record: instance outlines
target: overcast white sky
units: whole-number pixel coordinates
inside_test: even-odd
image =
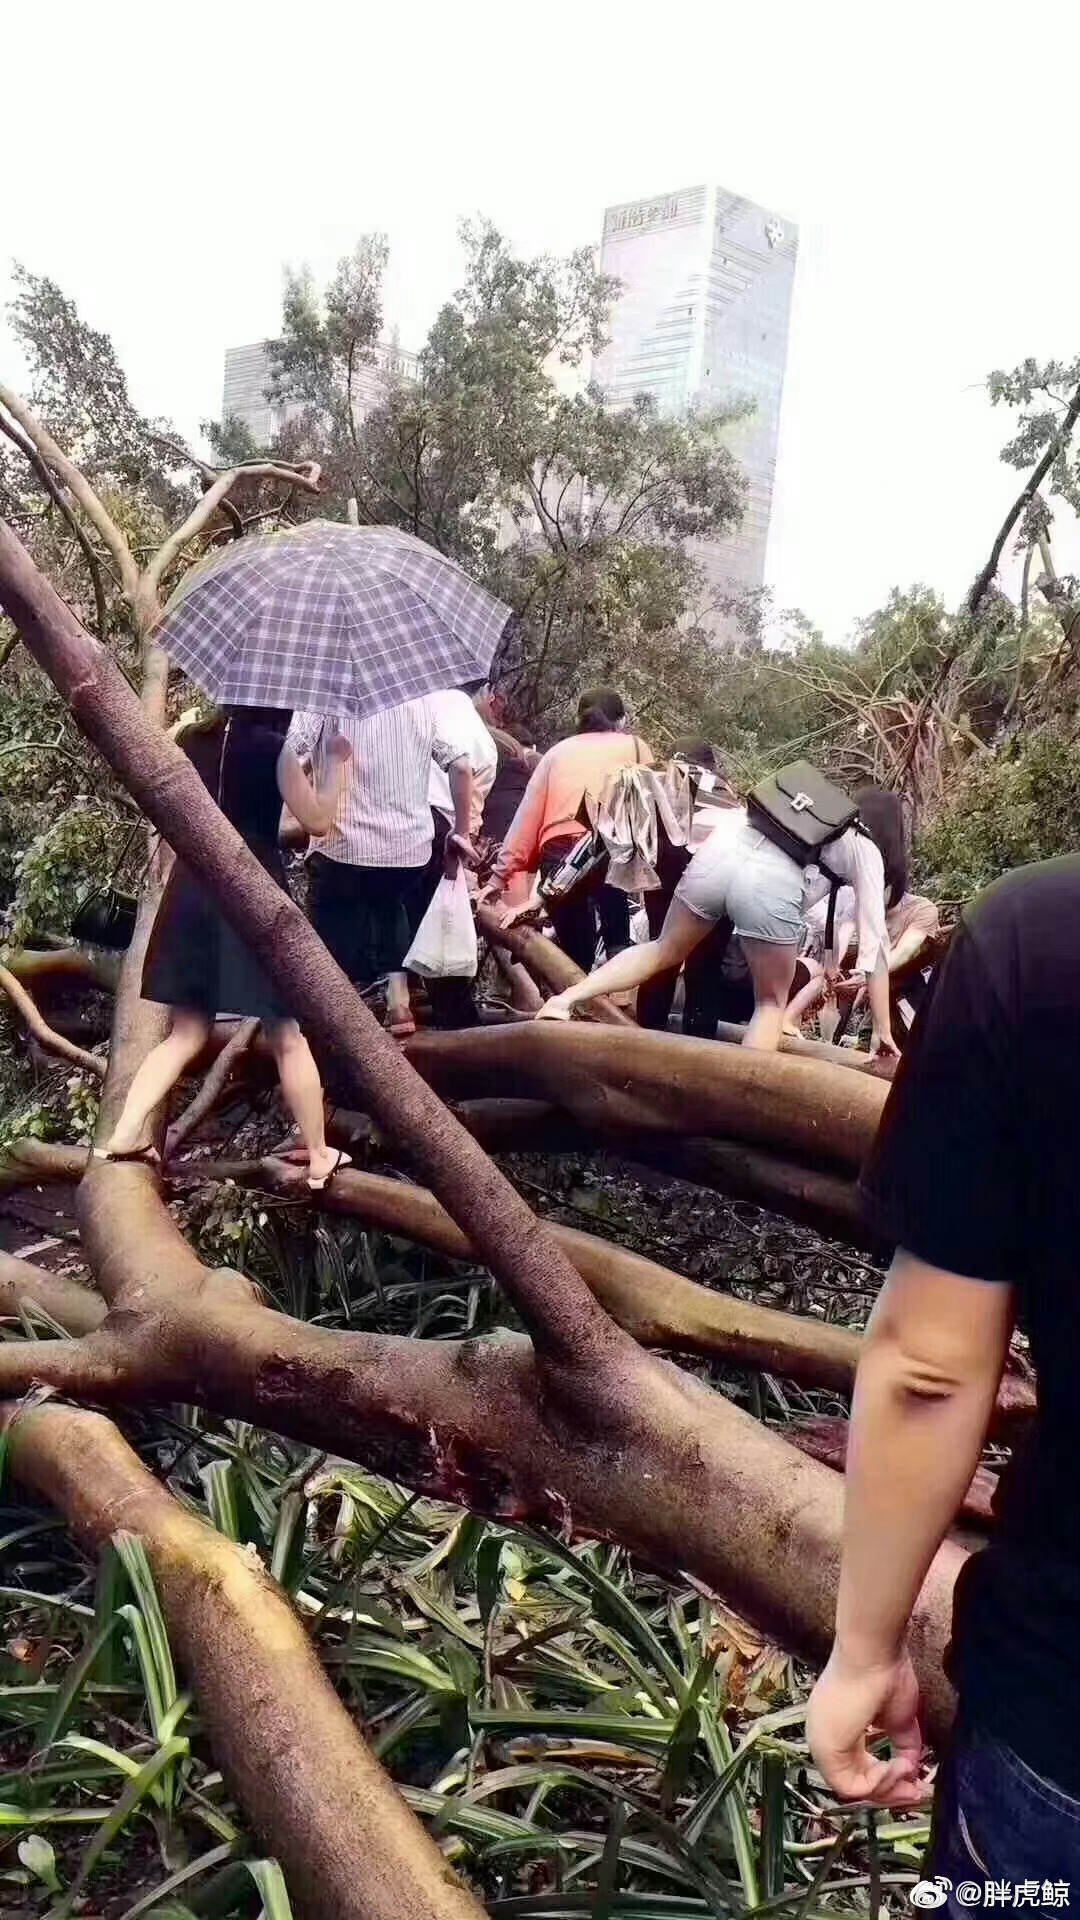
[[[3,10],[3,189],[0,193],[0,296],[11,257],[54,277],[114,339],[138,402],[195,434],[199,419],[220,412],[223,349],[275,330],[283,260],[327,270],[364,230],[385,229],[394,251],[387,316],[413,345],[458,277],[457,219],[486,212],[522,250],[561,250],[598,239],[604,204],[711,180],[795,219],[802,230],[768,575],[781,605],[799,605],[838,640],[896,584],[928,583],[957,598],[979,568],[1017,477],[996,460],[1007,424],[979,388],[989,370],[1025,357],[1080,354],[1075,125],[1068,91],[1080,51],[1080,10],[1073,1],[913,0],[892,8],[848,0],[636,0],[459,0],[376,8],[362,0],[192,4],[7,0]],[[0,366],[20,371],[0,329]]]

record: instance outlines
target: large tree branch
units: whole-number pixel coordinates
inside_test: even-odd
[[[51,1403],[28,1410],[6,1408],[11,1459],[16,1478],[58,1507],[86,1549],[101,1550],[122,1530],[139,1538],[146,1549],[174,1648],[194,1690],[215,1756],[263,1846],[282,1863],[296,1914],[322,1920],[482,1920],[482,1911],[392,1786],[336,1694],[286,1596],[253,1556],[186,1511],[150,1474],[111,1423],[101,1415]]]
[[[184,547],[204,529],[241,478],[282,480],[316,495],[320,490],[320,469],[314,461],[292,466],[272,461],[255,461],[237,466],[219,473],[182,525],[173,532],[151,558],[143,574],[140,589],[148,602],[156,598],[163,578]]]
[[[0,382],[0,403],[17,423],[42,458],[59,477],[93,524],[117,565],[124,594],[131,605],[135,605],[139,581],[138,569],[128,542],[79,468],[69,459],[26,403],[12,390]]]
[[[46,463],[33,444],[19,429],[0,412],[0,430],[6,434],[27,460],[49,497],[62,515],[81,551],[90,579],[95,605],[96,637],[105,645],[108,635],[108,613],[100,564],[84,529]]]
[[[53,1029],[41,1013],[30,993],[5,966],[0,965],[0,989],[5,993],[29,1032],[44,1050],[74,1065],[98,1080],[104,1079],[107,1064],[102,1058],[86,1050]]]

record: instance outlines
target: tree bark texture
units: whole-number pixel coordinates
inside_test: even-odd
[[[472,1099],[506,1093],[553,1102],[602,1139],[636,1135],[718,1134],[787,1153],[806,1163],[857,1173],[872,1143],[889,1088],[873,1078],[804,1059],[638,1029],[532,1022],[495,1029],[419,1033],[404,1044],[407,1058],[447,1099]]]
[[[121,1528],[143,1540],[175,1652],[192,1685],[216,1758],[262,1845],[282,1863],[295,1911],[309,1920],[482,1920],[483,1912],[390,1782],[340,1702],[287,1598],[256,1558],[186,1511],[151,1475],[109,1420],[99,1413],[49,1403],[30,1409],[0,1408],[6,1414],[14,1475],[61,1511],[85,1549],[101,1550]]]

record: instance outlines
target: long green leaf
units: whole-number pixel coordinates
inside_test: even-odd
[[[554,1537],[527,1528],[527,1536],[545,1553],[561,1561],[589,1587],[599,1614],[610,1619],[634,1642],[664,1677],[676,1701],[681,1702],[686,1686],[684,1677],[663,1646],[651,1624],[640,1609],[614,1580],[602,1573],[581,1553],[577,1553]]]
[[[51,1709],[43,1721],[35,1746],[35,1752],[43,1752],[65,1731],[104,1648],[115,1632],[119,1623],[118,1617],[114,1615],[90,1640],[77,1660],[73,1662],[57,1693]]]
[[[188,1742],[174,1738],[160,1747],[129,1781],[116,1805],[100,1825],[85,1851],[76,1876],[63,1899],[54,1909],[48,1920],[67,1920],[77,1899],[101,1856],[118,1836],[169,1768],[188,1751]]]
[[[277,1861],[271,1858],[245,1862],[263,1901],[263,1920],[293,1920],[293,1914],[283,1875]]]
[[[151,1912],[154,1920],[163,1920],[169,1909],[161,1904],[182,1886],[230,1859],[235,1851],[235,1843],[229,1842],[212,1849],[181,1868],[150,1893],[141,1897],[132,1905],[125,1909],[119,1920],[140,1920],[140,1916]],[[190,1911],[180,1907],[178,1903],[170,1903],[176,1913]]]

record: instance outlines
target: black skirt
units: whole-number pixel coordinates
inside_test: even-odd
[[[177,860],[168,879],[150,937],[142,981],[142,997],[171,1007],[195,1011],[211,1019],[221,1013],[272,1021],[291,1017],[290,1011],[260,965],[221,914],[215,902],[184,865]],[[277,848],[251,847],[272,879],[286,891],[284,866]]]

